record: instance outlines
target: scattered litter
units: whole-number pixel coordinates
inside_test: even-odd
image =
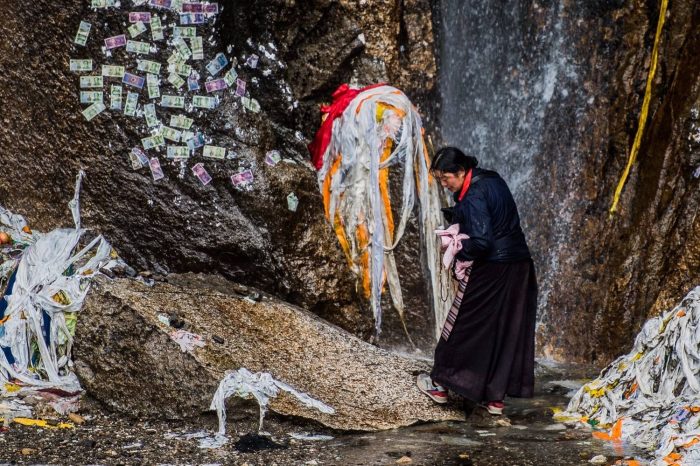
[[[696,178],[700,178],[700,166],[698,166],[693,173],[693,177]]]
[[[292,192],[287,196],[287,200],[288,210],[295,212],[297,211],[299,200],[296,195]]]
[[[81,416],[75,413],[71,413],[67,415],[69,416],[68,417],[74,424],[81,425],[85,423],[85,419]]]
[[[334,409],[304,393],[298,391],[284,382],[276,380],[268,373],[264,372],[252,373],[243,367],[235,371],[229,372],[220,383],[211,403],[210,410],[216,410],[219,420],[219,429],[213,437],[207,437],[210,441],[222,445],[226,443],[226,419],[225,400],[231,396],[237,396],[245,399],[254,398],[258,403],[260,411],[259,418],[259,430],[261,432],[264,418],[270,398],[277,397],[280,389],[294,396],[303,404],[327,414],[335,414]]]
[[[511,422],[507,419],[499,419],[495,421],[496,426],[503,427],[511,427]]]
[[[697,351],[700,346],[700,287],[696,287],[671,311],[647,321],[638,335],[631,353],[618,358],[602,371],[598,378],[583,386],[571,400],[565,412],[556,413],[554,417],[557,421],[581,423],[595,429],[594,437],[605,440],[623,440],[648,451],[655,451],[652,466],[666,465],[669,461],[692,464],[691,458],[700,458],[700,427],[700,406],[697,401],[700,396],[700,359]]]
[[[161,314],[160,313],[157,317],[160,322],[167,326],[170,326],[170,319],[167,315]]]
[[[171,339],[179,345],[182,352],[192,353],[197,347],[205,347],[205,340],[202,336],[192,333],[180,329],[175,331],[170,334]]]
[[[75,427],[72,423],[64,423],[60,422],[56,423],[50,423],[49,421],[41,419],[33,419],[29,418],[15,417],[12,422],[25,426],[31,426],[44,428],[49,429],[70,429]],[[0,422],[4,422],[4,418],[0,418]]]
[[[281,156],[279,151],[275,150],[271,150],[266,153],[265,160],[266,164],[270,166],[274,166],[280,162],[281,160]]]
[[[432,286],[433,306],[436,314],[435,331],[438,337],[452,301],[453,287],[441,292],[440,283],[452,283],[448,271],[442,270],[437,239],[433,233],[442,223],[440,208],[444,192],[429,173],[427,149],[423,139],[423,129],[420,115],[404,93],[393,87],[382,85],[376,85],[361,89],[352,89],[346,83],[333,92],[334,103],[321,109],[326,117],[309,148],[318,174],[319,188],[323,196],[326,218],[332,225],[349,264],[356,275],[364,296],[370,300],[375,320],[375,331],[380,333],[382,316],[381,303],[382,290],[387,283],[393,304],[403,321],[404,305],[398,271],[393,251],[401,239],[417,198],[420,206],[419,222]],[[394,220],[389,190],[389,173],[392,168],[404,171],[401,205],[398,222]]]
[[[140,442],[134,442],[136,443],[129,444],[122,447],[122,449],[128,450],[131,449],[139,449],[143,447],[143,444]]]
[[[298,440],[311,441],[327,441],[335,439],[333,436],[317,434],[312,434],[305,432],[298,433],[292,433],[288,435],[293,438]]]
[[[564,424],[558,423],[557,424],[553,424],[545,426],[543,430],[550,431],[557,431],[566,430],[567,428]]]
[[[35,396],[67,412],[78,402],[73,398],[81,392],[79,382],[72,370],[71,354],[77,316],[90,287],[91,280],[104,268],[109,269],[118,263],[109,243],[100,235],[86,243],[82,242],[84,230],[80,228],[79,195],[83,171],[76,176],[75,194],[69,205],[76,228],[58,229],[45,234],[30,231],[24,218],[0,207],[0,228],[8,233],[14,242],[16,256],[8,257],[3,254],[0,266],[0,281],[4,298],[0,300],[0,381],[3,385],[2,395],[19,396],[23,394]],[[15,408],[22,412],[21,401],[11,402],[3,400],[0,409],[12,416],[16,416]]]

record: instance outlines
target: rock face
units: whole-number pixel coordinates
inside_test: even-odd
[[[333,407],[337,413],[329,415],[305,407],[285,393],[272,400],[270,408],[277,413],[314,419],[332,428],[354,430],[376,430],[393,428],[427,420],[463,420],[462,411],[437,406],[416,388],[415,375],[428,367],[426,363],[410,360],[377,348],[303,310],[266,297],[259,302],[251,302],[232,292],[232,285],[215,276],[189,276],[171,277],[177,284],[159,284],[152,288],[132,280],[102,281],[95,285],[80,316],[77,328],[74,360],[82,385],[88,392],[114,410],[132,416],[177,418],[197,415],[207,410],[219,381],[226,371],[245,367],[252,371],[267,371],[277,378]],[[183,353],[169,335],[174,329],[158,321],[158,314],[173,314],[184,320],[186,330],[204,337],[207,344],[191,353]]]
[[[700,4],[691,0],[680,0],[671,3],[660,43],[658,72],[654,83],[648,120],[638,157],[623,192],[618,214],[610,218],[608,212],[637,130],[658,16],[660,2],[617,1],[611,2],[509,2],[514,8],[495,9],[483,2],[487,15],[471,4],[462,21],[475,27],[468,28],[470,60],[465,61],[476,77],[455,88],[454,94],[476,96],[459,109],[467,124],[463,143],[488,165],[504,173],[517,195],[524,226],[538,269],[541,290],[539,348],[546,356],[603,363],[628,350],[645,319],[669,307],[700,281],[700,219],[697,214],[700,197],[700,179],[692,174],[700,165],[700,65],[695,57],[700,49]],[[445,128],[452,110],[444,100],[441,125]],[[458,137],[459,126],[445,133]],[[450,89],[441,83],[442,93]],[[474,41],[484,40],[483,48]]]
[[[659,61],[646,128],[638,156],[622,195],[619,212],[610,219],[608,213],[615,188],[625,165],[637,127],[658,16],[658,7],[642,8],[636,3],[627,3],[606,13],[587,27],[589,36],[577,44],[578,53],[589,58],[590,67],[583,85],[596,100],[581,121],[580,132],[571,134],[576,150],[568,153],[554,139],[548,144],[545,154],[555,154],[573,177],[553,190],[565,200],[573,185],[577,200],[564,201],[559,212],[551,211],[546,215],[552,222],[539,220],[540,224],[557,224],[556,217],[569,216],[568,245],[559,247],[558,270],[552,272],[546,321],[542,332],[544,347],[563,357],[583,357],[589,360],[610,360],[630,347],[636,334],[647,319],[662,312],[687,293],[700,279],[700,220],[696,215],[700,201],[699,179],[692,174],[700,164],[700,100],[700,68],[695,57],[700,46],[700,6],[694,1],[673,2],[661,39]],[[536,189],[551,191],[552,186],[542,180],[536,183]],[[582,318],[594,324],[582,328]],[[582,157],[577,163],[570,157]]]
[[[87,172],[82,198],[83,224],[106,235],[123,257],[135,267],[160,272],[210,272],[258,287],[312,311],[357,334],[367,336],[371,328],[370,312],[356,296],[354,281],[330,228],[324,222],[315,176],[305,147],[319,124],[318,107],[341,82],[369,83],[388,80],[421,98],[432,94],[435,68],[429,2],[415,0],[369,8],[358,2],[311,1],[247,1],[225,4],[215,24],[200,28],[207,58],[220,51],[240,62],[239,75],[248,82],[249,93],[261,103],[261,114],[245,113],[238,100],[228,93],[218,109],[204,114],[191,113],[196,126],[216,144],[236,152],[236,159],[222,161],[193,160],[186,166],[160,158],[167,178],[154,183],[147,168],[134,172],[126,155],[146,133],[144,119],[104,114],[87,123],[80,113],[78,75],[68,71],[69,58],[93,58],[97,70],[101,64],[125,64],[129,72],[136,68],[136,59],[118,48],[109,58],[99,49],[104,37],[125,32],[127,5],[120,10],[96,11],[89,8],[89,0],[73,2],[40,0],[29,4],[9,3],[0,31],[7,39],[0,47],[0,99],[3,103],[0,156],[4,176],[0,179],[0,201],[9,209],[25,215],[35,228],[49,231],[69,218],[63,205],[71,196],[74,177],[81,167]],[[251,168],[255,177],[252,191],[234,190],[228,178],[242,168]],[[72,43],[81,19],[93,24],[86,49]],[[214,181],[203,188],[189,169],[197,161],[203,161]],[[286,161],[273,168],[264,163],[265,152],[278,149]],[[294,192],[300,202],[296,214],[287,210],[287,195]],[[252,52],[261,56],[257,70],[241,65]],[[162,49],[148,58],[165,63],[167,55]],[[420,288],[414,299],[426,307],[426,296]],[[410,67],[400,68],[410,56]],[[160,74],[166,94],[165,74]],[[145,88],[139,104],[146,101]]]

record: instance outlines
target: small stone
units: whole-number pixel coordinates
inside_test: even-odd
[[[396,460],[396,464],[408,464],[412,463],[412,459],[411,458],[407,456],[404,456]]]
[[[104,268],[99,269],[99,272],[103,274],[112,279],[113,279],[117,276],[115,274],[112,270],[102,267]]]
[[[170,326],[176,329],[180,329],[184,327],[185,325],[185,321],[176,314],[172,312],[169,316],[170,322]]]
[[[506,419],[499,419],[495,421],[496,426],[503,427],[510,427],[511,425],[511,424],[510,420]]]
[[[589,460],[589,463],[594,464],[606,464],[607,462],[607,458],[603,455],[598,455],[596,456],[595,456]]]
[[[79,445],[85,448],[89,448],[90,449],[95,447],[97,443],[95,440],[90,439],[86,439],[79,442]]]
[[[76,413],[68,413],[68,418],[74,423],[78,425],[82,425],[85,421],[85,419],[81,416]]]
[[[21,454],[27,456],[25,455],[30,455],[34,453],[35,451],[35,449],[27,448],[22,448],[21,450]]]
[[[217,335],[212,335],[212,340],[216,343],[220,344],[224,344],[225,340],[221,337]]]

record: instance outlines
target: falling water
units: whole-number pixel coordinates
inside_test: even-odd
[[[480,160],[483,166],[499,171],[509,183],[517,199],[521,197],[522,186],[532,174],[531,162],[539,150],[548,108],[556,93],[567,94],[576,81],[575,69],[568,62],[562,24],[561,6],[554,1],[546,5],[531,1],[507,0],[496,2],[488,0],[442,0],[440,10],[440,81],[441,103],[440,120],[443,143],[460,147]]]
[[[572,196],[555,199],[533,192],[535,167],[548,167],[539,176],[552,176],[550,168],[556,165],[558,158],[570,160],[559,165],[568,167],[575,166],[575,155],[568,142],[559,140],[565,137],[567,126],[575,125],[581,108],[592,103],[581,86],[580,62],[573,58],[570,43],[576,35],[569,10],[576,7],[557,0],[539,2],[531,0],[441,0],[439,13],[440,71],[439,85],[441,97],[439,119],[443,144],[455,145],[480,159],[480,166],[498,171],[508,183],[517,201],[528,241],[534,254],[540,280],[539,323],[546,321],[548,298],[559,268],[560,252],[571,239],[570,223]],[[531,227],[541,221],[539,203],[544,200],[551,203],[556,212],[547,235],[534,237]]]

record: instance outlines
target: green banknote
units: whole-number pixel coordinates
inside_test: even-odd
[[[126,46],[127,52],[139,54],[150,54],[150,44],[145,42],[136,41],[128,40]]]
[[[89,107],[82,111],[83,116],[85,117],[87,121],[91,121],[95,117],[106,109],[106,107],[102,101],[94,103]]]
[[[81,21],[78,31],[74,40],[74,43],[79,44],[77,45],[85,46],[88,39],[89,33],[91,28],[91,24],[85,21]]]
[[[136,111],[138,103],[138,93],[128,92],[126,102],[124,108],[124,114],[128,116],[135,116]]]
[[[214,146],[210,145],[205,145],[203,151],[203,157],[217,159],[225,159],[226,155],[226,149],[223,147]]]
[[[122,106],[122,86],[118,85],[111,85],[110,98],[110,110],[121,110]]]
[[[103,88],[103,78],[100,74],[100,76],[80,76],[80,88]]]
[[[187,130],[189,130],[193,124],[194,120],[183,115],[172,115],[170,119],[170,126]]]
[[[156,113],[155,104],[151,103],[151,104],[144,105],[143,110],[144,108],[144,114],[146,122],[148,127],[153,127],[159,124]]]
[[[143,146],[146,150],[165,145],[164,137],[160,134],[156,134],[156,135],[148,137],[141,139]]]
[[[103,101],[103,92],[99,91],[80,91],[80,104],[92,104],[96,102],[99,102]]]
[[[137,59],[137,69],[144,72],[154,74],[160,74],[161,64],[157,62],[143,59]]]
[[[189,158],[190,154],[188,146],[167,146],[167,159],[185,159]]]
[[[151,29],[152,41],[159,41],[164,39],[163,27],[159,16],[155,15],[152,15],[150,25]]]
[[[216,107],[218,100],[216,97],[202,96],[193,96],[192,100],[193,106],[199,108],[212,109]]]
[[[170,128],[166,126],[162,126],[161,129],[161,133],[165,139],[175,142],[180,142],[181,136],[181,132],[172,128]]]
[[[161,98],[160,106],[164,107],[177,108],[184,108],[185,104],[185,98],[181,96],[167,95],[163,95]]]
[[[92,71],[93,67],[93,63],[92,59],[70,59],[70,71],[83,72]]]
[[[117,65],[102,65],[102,76],[108,77],[117,78],[121,79],[125,73],[125,67]]]

